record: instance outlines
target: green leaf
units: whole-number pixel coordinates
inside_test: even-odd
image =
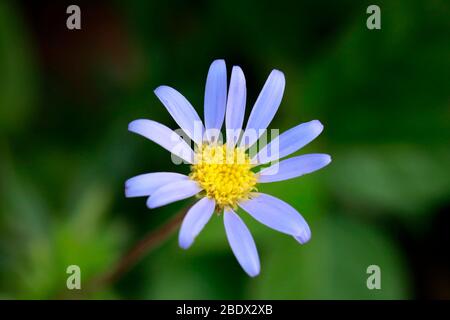
[[[447,166],[450,160],[450,154],[445,150],[437,150],[412,146],[397,145],[382,147],[364,147],[342,150],[336,153],[333,168],[330,172],[329,185],[340,201],[357,209],[359,214],[394,214],[406,220],[415,219],[417,215],[426,218],[431,208],[442,199],[448,199],[450,195],[450,176]]]
[[[280,238],[273,241],[271,246],[267,246],[261,262],[262,266],[261,275],[250,284],[251,297],[258,299],[401,299],[408,298],[408,278],[405,264],[399,251],[391,240],[380,230],[373,226],[351,221],[343,217],[325,216],[315,222],[311,241],[305,245],[299,245],[296,241],[289,237]],[[378,265],[381,269],[381,290],[369,290],[365,284],[369,275],[365,272],[370,265]]]
[[[35,69],[29,44],[28,37],[25,30],[25,26],[16,12],[15,7],[8,2],[2,1],[0,4],[0,68],[1,72],[0,83],[0,131],[2,132],[11,130],[24,125],[24,121],[29,115],[35,99]]]

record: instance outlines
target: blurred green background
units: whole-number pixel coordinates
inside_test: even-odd
[[[283,70],[287,83],[283,102],[271,127],[285,130],[301,122],[318,119],[326,126],[322,136],[298,153],[319,152],[332,154],[333,163],[323,170],[298,179],[266,185],[260,188],[292,204],[309,222],[313,235],[310,242],[302,247],[287,236],[271,230],[244,216],[257,244],[261,260],[261,275],[252,280],[242,271],[228,246],[220,217],[214,216],[188,252],[178,248],[176,233],[116,282],[94,292],[79,294],[82,298],[197,299],[368,299],[450,298],[450,169],[450,36],[450,4],[444,0],[416,1],[405,0],[375,1],[381,8],[382,30],[367,30],[367,1],[235,1],[80,1],[82,30],[70,32],[66,27],[68,3],[47,1],[0,1],[0,299],[42,299],[67,297],[66,268],[73,263],[82,267],[82,287],[91,279],[112,269],[118,259],[149,231],[155,230],[189,202],[179,202],[153,211],[146,208],[144,198],[125,199],[123,181],[137,174],[158,171],[188,172],[187,166],[174,167],[166,150],[126,130],[130,120],[147,117],[175,128],[175,124],[152,91],[163,83],[179,89],[202,114],[205,78],[210,63],[217,58],[225,58],[229,72],[232,65],[241,65],[248,81],[248,112],[272,68]],[[382,290],[368,290],[366,268],[373,263],[381,267]]]

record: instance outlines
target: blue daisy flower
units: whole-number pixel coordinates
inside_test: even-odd
[[[261,223],[275,230],[290,235],[302,245],[311,239],[311,231],[305,219],[292,206],[277,198],[257,191],[257,184],[281,181],[297,177],[319,170],[331,162],[330,156],[326,154],[309,154],[283,159],[295,152],[316,138],[323,130],[322,124],[317,120],[301,124],[288,130],[275,138],[252,156],[249,147],[253,146],[265,131],[275,115],[281,102],[285,86],[284,74],[276,69],[271,72],[254,105],[244,131],[243,127],[246,99],[246,80],[240,67],[233,66],[227,94],[227,74],[224,60],[215,60],[210,66],[206,83],[204,103],[204,125],[193,107],[184,96],[169,86],[160,86],[154,92],[188,138],[155,121],[143,119],[133,121],[129,125],[129,130],[145,137],[160,145],[185,162],[191,165],[191,173],[187,175],[171,172],[159,172],[140,175],[125,181],[125,193],[127,197],[148,197],[147,206],[151,209],[194,196],[200,198],[188,211],[182,222],[179,234],[179,246],[188,249],[215,212],[223,213],[224,225],[228,241],[233,252],[239,263],[248,275],[254,277],[260,273],[260,262],[254,239],[243,221],[236,212],[239,207]],[[226,143],[222,143],[220,131],[225,120],[226,130]],[[194,143],[194,150],[188,142],[190,138]]]

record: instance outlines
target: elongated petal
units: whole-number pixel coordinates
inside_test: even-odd
[[[215,205],[215,201],[211,199],[205,197],[192,206],[189,210],[184,218],[180,229],[179,236],[179,244],[181,248],[186,249],[190,247],[196,237],[201,231],[210,219],[214,211]]]
[[[223,60],[215,60],[210,66],[207,78],[205,92],[204,103],[205,129],[213,129],[220,130],[222,126],[225,115],[226,102],[227,98],[227,75],[225,61]],[[207,132],[208,138],[211,138],[208,130]]]
[[[301,176],[318,170],[328,165],[331,161],[331,157],[326,154],[308,154],[294,157],[284,160],[269,167],[260,171],[259,174],[259,178],[258,182],[262,183],[269,182],[281,181]]]
[[[169,172],[157,172],[153,173],[142,174],[134,177],[127,180],[125,184],[125,193],[126,197],[135,197],[148,196],[161,187],[167,184],[178,181],[184,181],[189,179],[188,176],[182,174]]]
[[[296,237],[300,237],[305,240],[304,242],[308,241],[311,235],[311,233],[308,225],[302,216],[295,209],[285,202],[275,197],[262,193],[257,193],[255,198],[240,203],[239,206],[247,212],[254,218],[261,223],[273,229]]]
[[[195,110],[186,98],[173,88],[166,86],[159,86],[154,92],[183,131],[194,141],[199,144],[202,140],[204,128],[201,120]]]
[[[177,134],[169,128],[157,122],[150,120],[144,119],[140,119],[131,122],[128,127],[129,131],[139,134],[149,139],[158,144],[167,150],[189,163],[193,163],[194,156],[192,148]]]
[[[200,186],[195,182],[191,180],[185,181],[179,181],[168,184],[158,189],[148,198],[147,202],[147,206],[152,209],[174,202],[191,197],[201,191]]]
[[[323,126],[317,119],[309,122],[301,124],[295,127],[290,129],[274,139],[270,143],[260,150],[260,151],[252,160],[252,162],[262,164],[277,160],[289,155],[299,150],[317,137],[323,131]]]
[[[269,76],[262,90],[257,99],[249,117],[244,136],[247,139],[242,139],[241,146],[246,146],[248,147],[254,144],[262,133],[270,123],[277,112],[283,96],[285,85],[285,80],[284,75],[281,71],[273,70]]]
[[[249,230],[239,216],[231,210],[226,210],[224,213],[224,223],[227,237],[231,248],[240,265],[249,276],[253,277],[259,274],[260,270],[260,263],[258,254],[254,240]]]
[[[234,66],[232,70],[229,90],[228,95],[226,113],[226,117],[227,143],[234,145],[239,137],[240,132],[242,129],[243,121],[245,113],[246,95],[246,82],[245,77],[243,72],[239,66]]]

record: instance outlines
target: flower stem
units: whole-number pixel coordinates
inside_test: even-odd
[[[87,291],[96,291],[105,286],[112,285],[119,279],[137,263],[150,251],[156,248],[166,241],[178,228],[190,206],[187,206],[164,224],[157,229],[149,233],[121,258],[111,271],[93,280],[87,287]]]

